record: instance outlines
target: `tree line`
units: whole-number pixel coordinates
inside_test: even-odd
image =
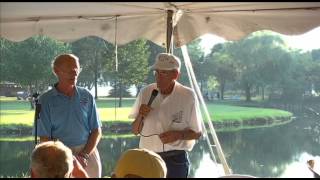
[[[320,49],[304,52],[298,49],[290,49],[279,35],[264,31],[254,33],[238,41],[228,42],[215,45],[206,56],[200,46],[200,39],[193,40],[187,47],[197,79],[203,94],[215,91],[219,92],[221,100],[225,98],[225,92],[230,91],[243,93],[247,101],[251,100],[253,96],[259,94],[263,99],[267,97],[271,98],[276,97],[284,99],[298,99],[312,92],[320,93]],[[149,68],[154,62],[157,54],[166,51],[163,47],[159,46],[148,40],[139,39],[118,47],[116,55],[115,45],[97,37],[91,36],[69,43],[60,42],[45,36],[35,36],[21,42],[13,42],[0,38],[0,44],[1,60],[0,64],[1,82],[14,82],[28,89],[30,93],[37,91],[43,92],[56,81],[51,69],[51,63],[55,56],[62,53],[73,53],[79,57],[82,70],[78,80],[79,85],[90,89],[94,88],[96,97],[98,85],[109,85],[113,88],[110,92],[110,96],[120,97],[119,104],[121,108],[121,98],[129,95],[128,88],[133,85],[139,90],[145,85],[154,81],[153,73]],[[182,74],[179,80],[185,84],[189,83],[184,63],[182,61]],[[176,47],[174,54],[183,59],[181,49]],[[116,56],[118,61],[116,64]]]
[[[246,101],[251,101],[253,96],[260,96],[262,100],[268,99],[272,99],[284,101],[299,101],[307,97],[320,96],[320,49],[315,49],[311,51],[304,51],[300,49],[290,48],[278,33],[267,31],[260,31],[251,34],[245,38],[238,41],[233,41],[217,44],[212,48],[210,54],[204,55],[199,45],[200,40],[197,40],[188,45],[188,49],[196,76],[203,95],[212,90],[219,93],[219,99],[224,99],[225,92],[229,91],[239,95],[243,95]],[[182,58],[181,50],[177,49],[177,55]],[[181,78],[187,83],[187,77]]]

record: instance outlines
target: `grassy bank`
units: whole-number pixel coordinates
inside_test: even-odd
[[[275,109],[267,109],[247,107],[243,107],[228,105],[208,103],[207,105],[211,119],[212,121],[217,122],[247,121],[254,119],[266,118],[270,119],[275,119],[285,117],[289,117],[293,115],[289,112]],[[28,101],[19,101],[14,98],[7,98],[1,97],[0,100],[0,123],[1,127],[32,127],[34,119],[34,110],[31,109]],[[111,124],[116,122],[131,123],[133,120],[128,118],[128,115],[134,102],[134,98],[128,99],[124,99],[122,105],[124,106],[120,108],[115,108],[115,98],[110,98],[108,99],[99,99],[97,103],[99,115],[103,123],[111,123]]]
[[[232,121],[245,121],[254,119],[265,118],[271,118],[273,119],[292,116],[292,113],[285,111],[276,109],[258,108],[247,107],[243,107],[228,105],[207,104],[207,106],[210,116],[211,120],[219,122]]]
[[[34,136],[27,135],[29,136],[21,135],[14,135],[12,136],[0,136],[0,143],[1,141],[8,142],[25,142],[34,141],[35,136],[34,138]],[[136,137],[136,138],[138,137],[131,133],[123,134],[113,134],[107,133],[109,134],[104,134],[102,135],[102,139],[106,139],[121,138]]]

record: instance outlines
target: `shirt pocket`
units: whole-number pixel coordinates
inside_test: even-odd
[[[174,113],[170,116],[171,121],[170,124],[170,130],[184,130],[182,129],[186,128],[186,123],[183,117],[184,115],[183,111],[178,111]]]

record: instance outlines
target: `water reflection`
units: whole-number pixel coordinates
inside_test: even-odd
[[[282,126],[278,126],[270,128],[264,128],[248,130],[244,130],[233,133],[218,133],[219,139],[226,154],[230,154],[230,156],[226,158],[234,173],[244,174],[248,174],[260,177],[281,177],[282,173],[289,167],[296,162],[299,163],[299,158],[306,152],[313,156],[320,155],[320,145],[319,140],[320,134],[312,130],[306,131],[304,127],[312,127],[312,129],[318,129],[320,125],[319,119],[309,118],[305,117],[303,118],[298,118],[291,123]],[[306,161],[304,162],[300,165],[306,166]],[[293,173],[291,177],[296,177]]]
[[[29,173],[30,156],[31,152],[34,147],[34,143],[30,141],[31,142],[6,142],[0,141],[0,172],[0,177],[22,177]]]
[[[221,164],[213,163],[215,162],[210,159],[210,154],[208,153],[204,153],[202,159],[198,162],[201,162],[197,168],[193,167],[193,177],[202,178],[206,178],[219,177],[223,175],[224,174],[222,165]]]
[[[315,160],[315,162],[320,162],[320,156],[313,156],[308,153],[305,152],[301,154],[301,155],[297,160],[286,167],[285,170],[280,176],[282,178],[294,177],[299,178],[309,177],[313,177],[313,173],[309,170],[307,166],[305,166],[306,162],[311,159]]]
[[[320,119],[303,117],[304,118],[298,118],[290,123],[285,125],[268,128],[251,129],[234,132],[219,132],[218,136],[228,163],[234,173],[241,174],[247,174],[259,177],[312,177],[309,171],[306,167],[306,160],[319,158],[320,152],[319,130],[320,124]],[[28,174],[30,154],[34,145],[32,141],[28,142],[14,142],[0,141],[0,165],[0,177],[10,177],[15,176],[22,177],[23,174]],[[101,157],[103,169],[103,176],[110,176],[114,166],[122,152],[130,148],[134,148],[138,146],[138,137],[127,137],[125,138],[104,138],[98,145]],[[193,150],[190,154],[190,158],[192,165],[190,177],[215,177],[220,174],[217,166],[211,160],[209,156],[208,146],[203,138],[195,146]]]

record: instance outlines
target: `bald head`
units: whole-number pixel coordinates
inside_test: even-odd
[[[57,69],[58,69],[69,64],[75,63],[79,66],[80,66],[79,63],[79,58],[73,54],[62,54],[58,56],[53,60],[52,64],[52,68],[55,75],[57,75],[56,70]]]

